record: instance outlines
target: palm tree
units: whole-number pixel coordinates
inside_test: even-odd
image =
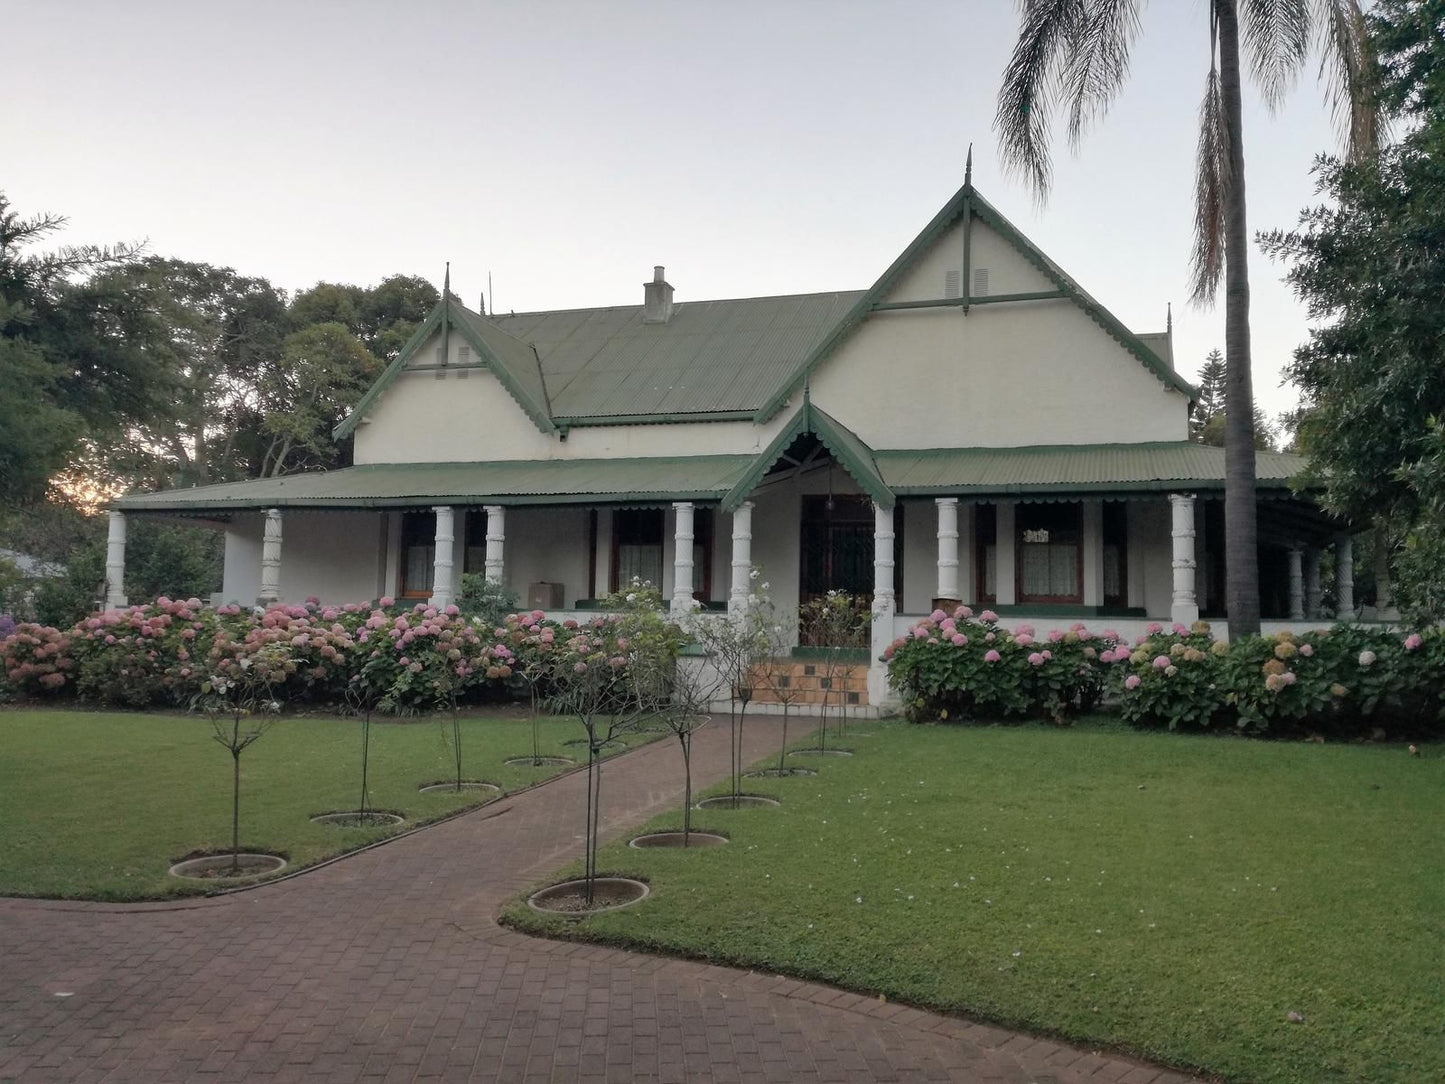
[[[1259,631],[1252,378],[1251,374],[1245,177],[1242,132],[1241,37],[1254,80],[1268,105],[1277,107],[1312,53],[1320,54],[1335,118],[1345,132],[1351,157],[1372,153],[1377,143],[1377,115],[1370,87],[1373,63],[1359,0],[1209,0],[1211,61],[1199,120],[1194,248],[1191,257],[1192,301],[1211,303],[1224,273],[1227,371],[1225,399],[1227,612],[1232,636]],[[1053,180],[1049,141],[1054,106],[1066,109],[1068,140],[1075,149],[1089,125],[1105,113],[1126,78],[1144,0],[1021,0],[1021,33],[1004,75],[995,122],[1005,166],[1023,173],[1042,200]]]

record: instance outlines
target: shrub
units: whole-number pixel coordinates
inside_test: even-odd
[[[1036,640],[1034,627],[1022,624],[1011,631],[1002,627],[992,610],[975,617],[968,606],[960,606],[951,617],[938,609],[885,649],[890,682],[899,692],[910,720],[1003,716],[1043,715],[1062,723],[1071,713],[1095,707],[1105,686],[1101,654],[1114,649],[1114,638],[1094,634],[1081,625],[1051,633],[1042,641]]]

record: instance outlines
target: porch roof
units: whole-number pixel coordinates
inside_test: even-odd
[[[375,464],[337,470],[150,493],[129,494],[113,503],[115,509],[133,512],[220,512],[264,508],[368,508],[499,503],[509,505],[719,499],[734,486],[754,459],[750,454],[618,459]]]
[[[899,496],[928,494],[969,496],[1049,494],[1156,492],[1183,489],[1202,491],[1223,490],[1225,475],[1224,449],[1190,442],[1151,442],[1132,444],[1059,445],[1006,448],[951,448],[908,450],[876,450],[872,456],[889,488]],[[1289,491],[1291,479],[1305,470],[1305,458],[1290,453],[1260,452],[1256,454],[1258,486],[1261,490]]]

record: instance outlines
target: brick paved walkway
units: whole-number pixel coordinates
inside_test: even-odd
[[[0,1080],[45,1081],[617,1081],[1006,1081],[1183,1084],[1185,1078],[1147,1066],[791,980],[583,945],[536,940],[501,928],[493,920],[503,901],[581,852],[577,825],[585,779],[575,774],[472,814],[280,884],[216,899],[129,906],[0,900]],[[660,742],[607,765],[604,775],[605,828],[614,834],[678,800],[681,776],[674,742]],[[699,780],[721,779],[727,773],[727,727],[715,725],[697,735],[694,759]],[[774,723],[750,725],[748,758],[761,757],[778,744]]]

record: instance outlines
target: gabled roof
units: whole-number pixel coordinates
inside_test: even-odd
[[[487,322],[444,291],[442,297],[396,358],[391,362],[350,413],[333,431],[333,438],[339,439],[352,433],[383,393],[405,370],[419,351],[438,330],[453,329],[475,351],[480,363],[492,371],[502,385],[542,432],[553,432],[556,428],[551,419],[544,382],[535,349]]]
[[[979,220],[991,228],[1057,287],[1044,293],[937,302],[964,306],[1014,300],[1064,299],[1076,304],[1165,385],[1194,399],[1198,392],[1160,356],[1168,349],[1131,332],[990,205],[968,181],[868,290],[678,303],[666,323],[644,323],[642,305],[485,316],[469,310],[446,290],[428,319],[333,434],[346,437],[438,329],[454,328],[543,433],[578,425],[613,425],[696,420],[768,420],[782,410],[815,368],[879,307],[898,280],[957,222]]]
[[[1198,390],[1180,376],[1151,348],[1094,299],[976,191],[967,181],[920,233],[817,346],[758,411],[755,420],[763,422],[774,416],[803,384],[810,373],[842,344],[851,332],[875,310],[901,278],[949,229],[962,219],[967,225],[975,217],[986,224],[1056,285],[1056,295],[1027,295],[1032,300],[1054,296],[1074,302],[1164,384],[1184,394],[1193,402]],[[966,307],[970,299],[959,298],[956,303]]]
[[[742,503],[799,437],[811,434],[820,441],[867,495],[883,508],[892,508],[896,498],[880,473],[872,449],[853,432],[814,404],[805,392],[803,403],[790,422],[755,459],[723,500],[723,509],[733,511]]]
[[[678,303],[666,324],[644,324],[642,305],[474,317],[536,346],[555,420],[562,424],[596,424],[614,419],[681,420],[704,415],[749,418],[862,296],[860,291],[852,291]]]

